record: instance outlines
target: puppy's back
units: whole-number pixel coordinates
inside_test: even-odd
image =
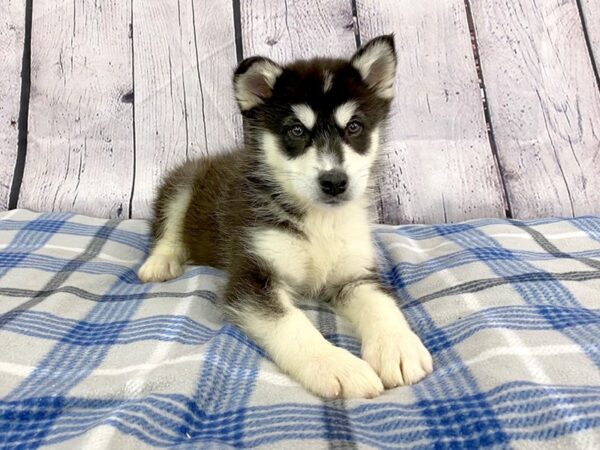
[[[154,219],[152,225],[153,240],[157,241],[163,234],[165,224],[170,215],[176,214],[179,208],[185,208],[182,233],[183,244],[187,251],[188,260],[194,264],[207,265],[223,268],[225,263],[223,243],[227,241],[231,232],[230,220],[226,218],[235,207],[236,198],[241,178],[241,152],[231,151],[213,156],[193,159],[173,169],[165,178],[160,188],[154,204]]]

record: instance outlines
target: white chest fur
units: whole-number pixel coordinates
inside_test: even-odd
[[[346,281],[365,273],[366,269],[374,267],[374,255],[367,212],[361,206],[352,204],[335,209],[311,211],[306,215],[302,229],[307,238],[299,237],[289,232],[272,229],[257,229],[252,245],[253,252],[268,262],[279,277],[292,287],[306,293],[315,293],[328,284]]]

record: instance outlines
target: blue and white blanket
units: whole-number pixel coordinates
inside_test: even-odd
[[[210,267],[190,267],[181,278],[161,284],[141,284],[135,276],[149,245],[147,222],[135,220],[107,220],[62,213],[40,214],[19,210],[0,213],[0,448],[33,448],[43,446],[70,449],[111,449],[165,447],[208,449],[249,447],[298,449],[353,448],[528,448],[600,449],[600,217],[527,221],[482,220],[453,225],[378,227],[374,235],[380,250],[383,273],[395,288],[402,310],[434,356],[435,372],[418,385],[393,389],[373,400],[325,401],[310,395],[280,372],[241,331],[223,322],[214,300],[226,276]],[[361,348],[347,324],[316,303],[308,301],[301,306],[329,340],[358,354]]]

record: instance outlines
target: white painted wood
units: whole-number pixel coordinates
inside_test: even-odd
[[[7,210],[17,153],[18,137],[18,119],[20,107],[21,78],[20,76],[24,42],[25,4],[24,0],[3,0],[0,4],[0,67],[4,68],[0,79],[0,162],[0,211]]]
[[[386,139],[382,170],[382,199],[385,223],[420,222],[432,223],[454,222],[477,217],[504,217],[505,211],[501,182],[488,139],[473,53],[463,0],[422,0],[418,2],[410,0],[389,0],[377,2],[359,0],[356,5],[362,43],[380,34],[394,32],[399,64],[395,88],[395,97]]]
[[[494,0],[471,1],[483,73],[497,147],[514,216],[521,218],[540,216],[566,216],[600,213],[600,93],[596,84],[582,30],[578,8],[575,0],[515,0],[511,2],[498,2]]]
[[[216,2],[208,0],[134,0],[133,17],[136,153],[136,172],[132,208],[133,217],[150,217],[151,203],[163,175],[175,165],[195,156],[217,153],[241,143],[241,117],[235,104],[231,80],[237,62],[236,57],[232,2]]]
[[[317,56],[349,56],[356,50],[351,2],[346,0],[338,0],[320,1],[316,0],[280,1],[266,1],[240,0],[241,28],[244,58],[255,55],[267,56],[280,63],[290,62],[295,59]]]
[[[131,89],[132,82],[131,63],[131,43],[128,37],[128,27],[131,15],[130,2],[91,2],[84,0],[69,2],[56,2],[52,0],[36,0],[33,9],[31,91],[28,146],[24,177],[18,207],[40,210],[60,210],[114,217],[127,216],[133,173],[133,140],[131,104],[123,103],[120,97]]]
[[[600,0],[580,0],[582,12],[584,18],[590,44],[591,45],[592,55],[595,60],[596,66],[600,68]]]
[[[163,173],[175,164],[195,155],[216,153],[241,142],[241,121],[233,100],[230,77],[236,63],[232,2],[165,0],[106,2],[36,0],[33,10],[32,79],[27,160],[18,206],[39,210],[66,210],[106,216],[127,216],[130,206],[135,217],[147,217],[154,192]],[[600,213],[600,97],[575,0],[516,0],[511,2],[471,1],[495,139],[513,213],[517,217]],[[395,32],[400,61],[393,109],[385,145],[381,208],[384,222],[451,222],[475,217],[504,215],[503,189],[487,135],[463,0],[384,0],[380,1],[356,0],[361,42],[379,34]],[[353,3],[345,0],[260,2],[241,0],[241,27],[244,58],[259,53],[282,62],[315,55],[348,56],[355,50]],[[24,1],[6,0],[0,3],[0,63],[4,69],[0,82],[0,209],[6,208],[16,158],[24,16]],[[597,0],[580,0],[596,64],[600,55],[600,8]],[[133,105],[122,101],[122,96],[133,89],[135,80],[135,150],[133,143]],[[133,41],[128,36],[133,19]]]

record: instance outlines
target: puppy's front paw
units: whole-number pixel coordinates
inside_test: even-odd
[[[433,362],[430,354],[417,335],[408,329],[399,331],[383,328],[363,338],[362,353],[363,357],[373,368],[379,376],[386,388],[392,388],[401,385],[409,385],[417,382],[433,371]]]
[[[157,282],[169,280],[175,278],[183,273],[183,269],[176,257],[168,255],[151,255],[141,267],[138,271],[138,277],[143,282]]]
[[[319,396],[326,398],[373,398],[382,393],[384,389],[381,381],[369,364],[341,348],[334,347],[309,358],[296,373],[290,373],[295,378],[310,391]]]

